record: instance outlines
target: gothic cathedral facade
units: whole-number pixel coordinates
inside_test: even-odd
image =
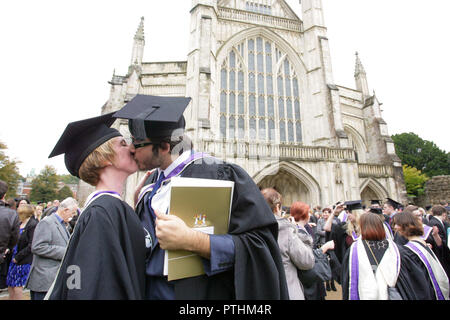
[[[340,86],[334,83],[330,53],[321,0],[302,0],[301,18],[282,0],[192,0],[189,50],[186,61],[152,63],[142,61],[145,42],[143,17],[135,35],[130,66],[126,75],[112,75],[110,97],[102,109],[102,114],[118,110],[137,94],[192,97],[192,103],[185,112],[188,133],[193,140],[195,149],[244,167],[260,187],[275,187],[283,196],[283,205],[288,206],[294,201],[302,201],[312,205],[326,206],[342,200],[363,200],[366,206],[372,198],[382,200],[389,197],[405,203],[406,197],[401,162],[397,156],[376,96],[369,93],[366,74],[358,56],[356,56],[355,89]],[[143,172],[128,178],[126,200],[132,204],[134,189]],[[115,124],[124,134],[128,136],[127,123],[122,121]]]

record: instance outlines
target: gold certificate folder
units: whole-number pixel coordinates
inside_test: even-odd
[[[227,233],[228,231],[234,182],[230,181],[215,180],[188,178],[177,177],[172,179],[171,183],[170,214],[178,216],[185,222],[187,226],[201,232],[218,235]],[[166,251],[167,273],[169,281],[190,277],[198,276],[205,273],[201,257],[194,253],[180,250],[174,251]]]

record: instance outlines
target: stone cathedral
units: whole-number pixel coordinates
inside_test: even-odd
[[[192,0],[190,26],[190,41],[186,61],[160,62],[143,62],[145,42],[143,17],[135,34],[129,69],[126,75],[113,75],[109,99],[102,108],[102,114],[118,110],[137,94],[192,97],[192,102],[185,112],[187,134],[193,139],[195,149],[244,167],[260,187],[275,187],[283,196],[283,205],[288,206],[294,201],[302,201],[312,205],[329,205],[341,200],[345,201],[362,199],[367,206],[372,198],[384,200],[387,196],[403,203],[406,199],[401,162],[396,155],[377,97],[369,92],[366,74],[358,55],[356,55],[355,88],[342,87],[334,82],[331,59],[321,0],[302,0],[301,19],[284,0]],[[132,204],[134,189],[143,172],[128,178],[126,200]],[[126,121],[117,120],[115,125],[124,135],[129,135]]]

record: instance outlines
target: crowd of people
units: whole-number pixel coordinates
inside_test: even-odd
[[[68,198],[34,206],[25,199],[15,202],[4,201],[8,186],[0,180],[0,290],[7,287],[10,299],[23,299],[23,288],[29,288],[31,300],[112,299],[149,300],[220,300],[224,299],[253,300],[325,300],[328,292],[337,290],[336,284],[341,285],[343,300],[448,300],[450,265],[448,203],[437,204],[424,209],[410,205],[405,207],[389,198],[382,205],[381,200],[373,200],[370,206],[364,208],[361,200],[336,203],[322,208],[318,206],[312,208],[301,200],[285,205],[282,195],[274,188],[259,189],[244,169],[195,150],[193,144],[186,134],[183,113],[191,99],[137,95],[118,112],[70,123],[51,152],[50,157],[64,154],[66,167],[71,174],[95,187],[95,191],[87,198],[81,211],[76,199]],[[170,214],[170,190],[172,177],[226,180],[234,182],[228,232],[224,234],[209,234],[191,228],[177,216]],[[204,271],[203,275],[169,281],[165,267],[166,250],[184,250],[200,256]],[[145,176],[136,187],[133,208],[122,197],[127,178],[138,170],[146,171]],[[131,143],[111,126],[116,118],[128,120]]]
[[[381,207],[381,200],[372,200],[370,207],[364,207],[361,201],[340,202],[323,208],[317,206],[312,209],[304,202],[295,202],[289,207],[282,207],[282,197],[274,188],[268,188],[261,191],[276,217],[279,227],[278,240],[288,281],[290,298],[313,300],[325,300],[327,291],[336,291],[335,281],[342,286],[342,300],[449,300],[450,254],[450,224],[448,218],[449,207],[446,201],[425,209],[410,204],[405,208],[399,203],[389,198]],[[315,285],[311,285],[311,279],[304,279],[301,275],[302,270],[309,268],[315,269],[318,264],[311,266],[312,252],[319,249],[328,256],[330,272],[327,277],[314,276]]]
[[[28,199],[16,199],[12,201],[5,201],[4,197],[8,189],[6,182],[0,181],[0,253],[0,289],[8,289],[9,300],[23,300],[23,291],[24,287],[30,290],[30,295],[32,300],[42,299],[53,281],[63,257],[79,211],[77,201],[72,198],[68,198],[61,202],[57,200],[45,204],[31,205]]]

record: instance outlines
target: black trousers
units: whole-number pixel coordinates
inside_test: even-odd
[[[7,261],[5,261],[1,264],[0,265],[0,290],[3,289],[7,288],[6,282],[8,269],[8,265]]]
[[[46,292],[39,292],[31,291],[30,289],[30,296],[31,300],[44,300],[45,296],[48,293]]]

